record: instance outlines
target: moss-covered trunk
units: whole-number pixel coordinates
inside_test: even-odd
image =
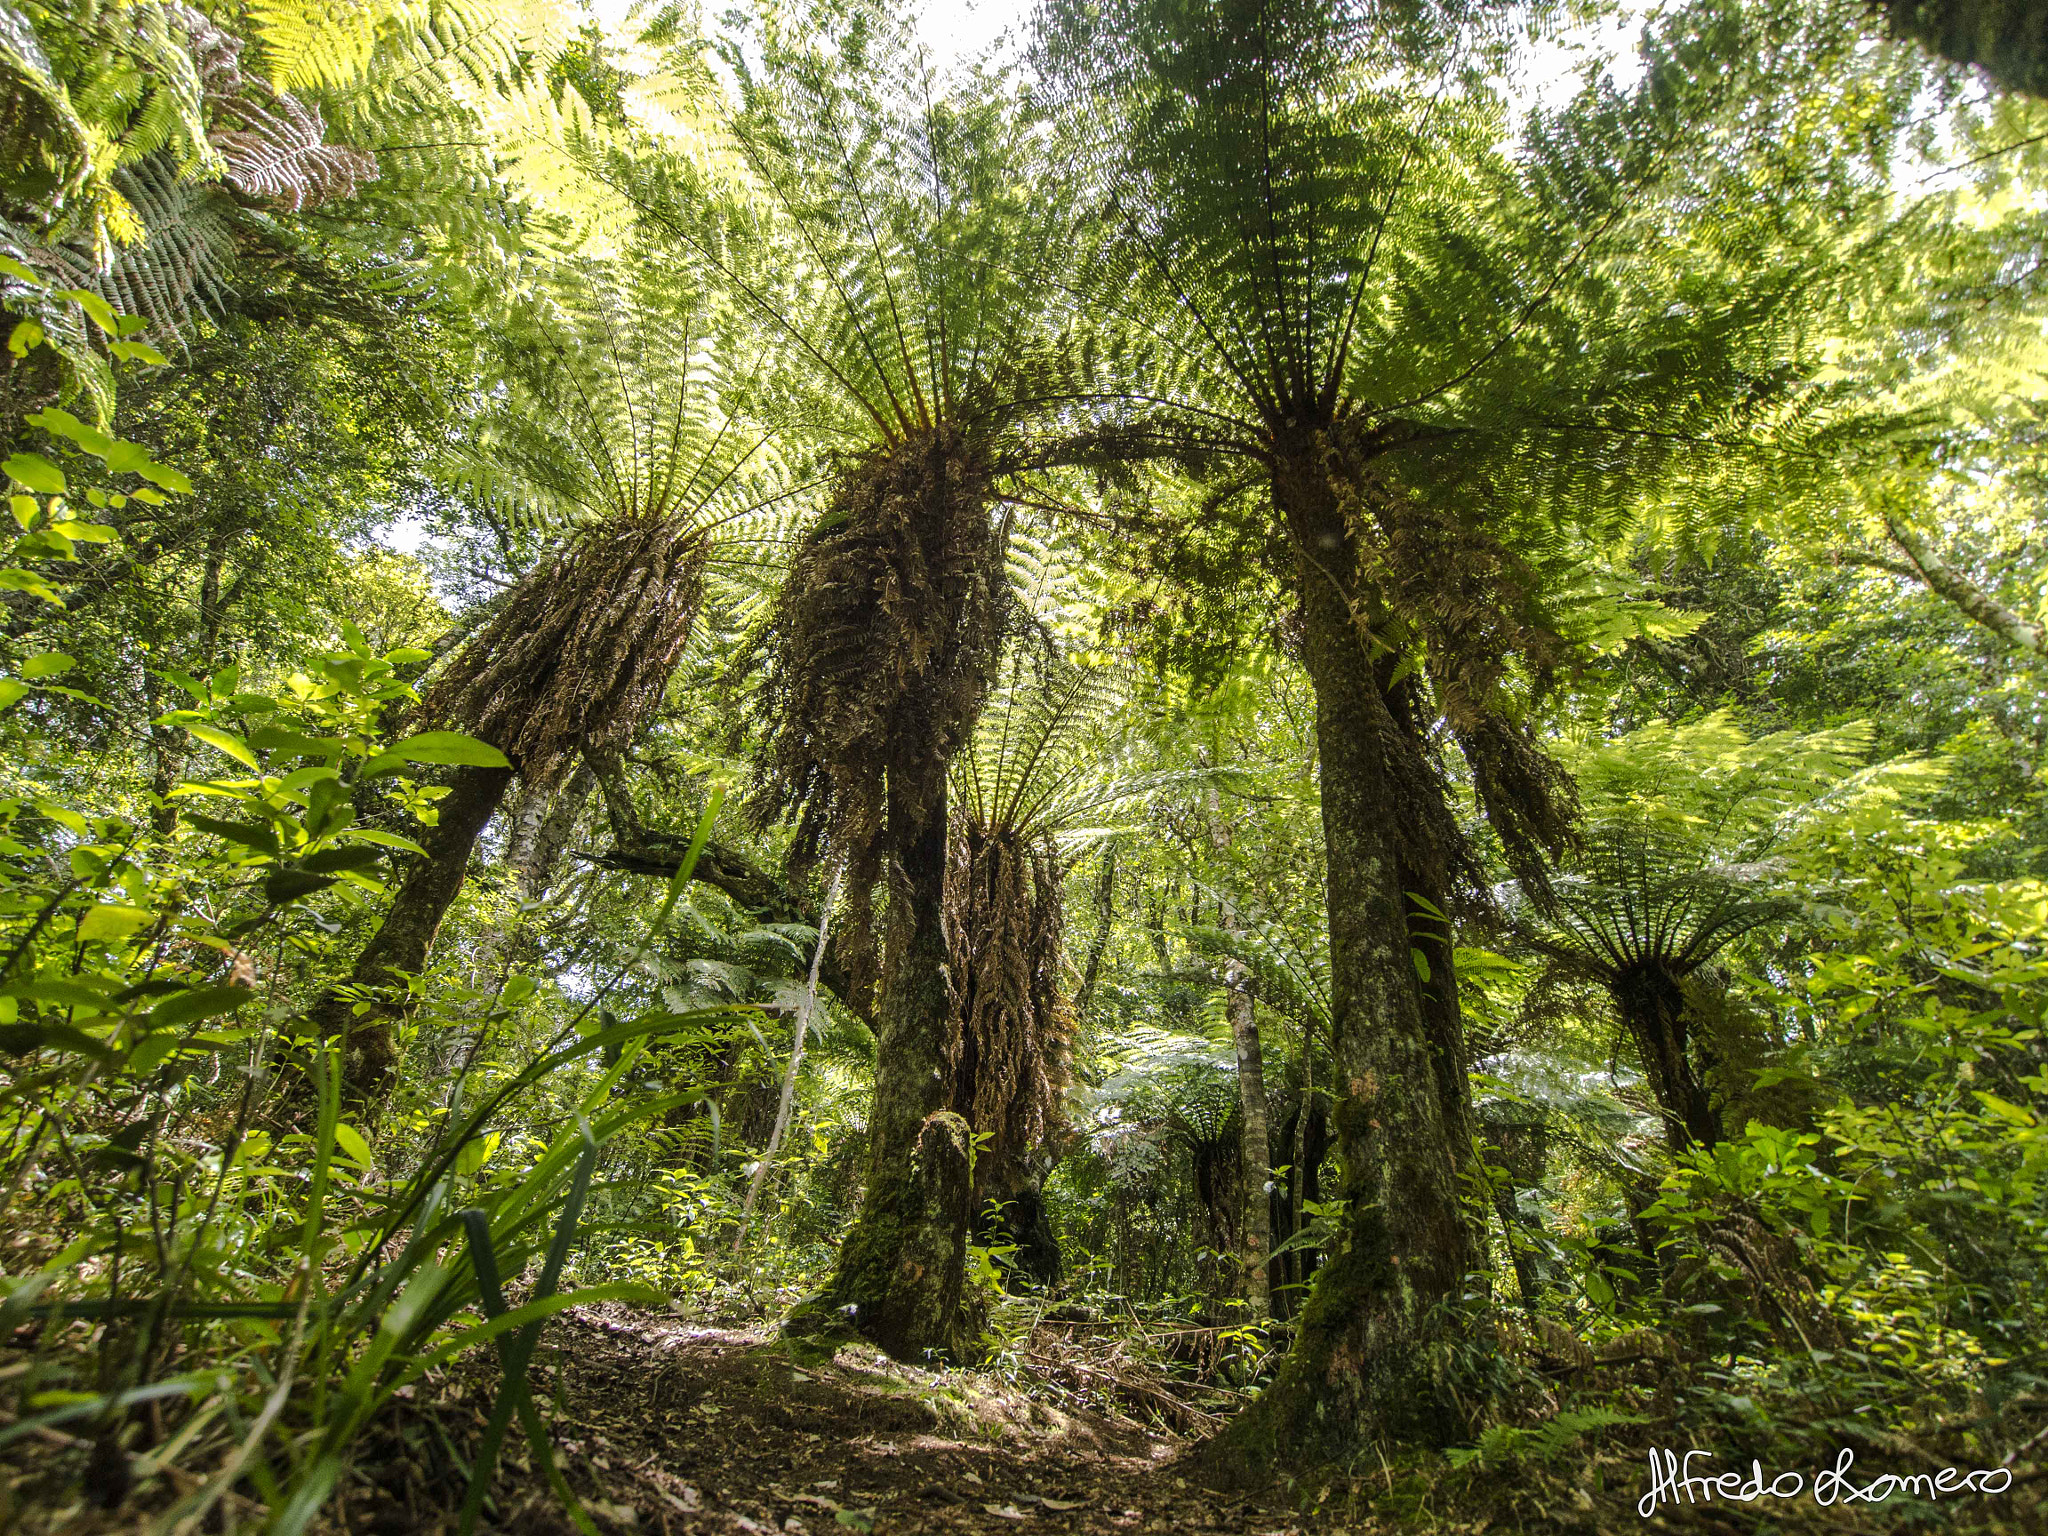
[[[1013,1247],[1014,1278],[1044,1287],[1056,1287],[1064,1273],[1064,1255],[1044,1200],[1044,1174],[1037,1160],[989,1159],[985,1152],[975,1165],[975,1190],[978,1242]]]
[[[1441,1371],[1443,1342],[1459,1327],[1454,1311],[1476,1248],[1459,1200],[1456,1145],[1461,1085],[1447,1085],[1445,1023],[1449,962],[1431,969],[1438,997],[1427,999],[1412,949],[1410,901],[1398,831],[1405,790],[1392,754],[1401,748],[1385,687],[1351,614],[1352,543],[1316,441],[1276,467],[1275,492],[1299,558],[1304,663],[1315,692],[1329,911],[1333,1043],[1338,1073],[1336,1123],[1347,1242],[1318,1269],[1293,1348],[1274,1384],[1219,1437],[1208,1458],[1213,1474],[1262,1479],[1278,1465],[1349,1461],[1368,1445],[1388,1439],[1447,1444],[1466,1426]]]
[[[421,840],[427,857],[414,863],[378,929],[359,956],[349,978],[350,987],[369,990],[375,997],[366,1013],[356,1015],[354,998],[336,990],[323,996],[311,1012],[323,1039],[348,1034],[343,1078],[347,1092],[359,1101],[376,1102],[388,1091],[399,1064],[394,1026],[406,1010],[400,1001],[406,984],[398,972],[417,973],[423,968],[441,921],[461,888],[475,843],[502,801],[514,775],[510,768],[461,767],[455,770],[448,795],[438,802],[438,823]]]
[[[843,1243],[829,1296],[864,1334],[899,1359],[915,1361],[956,1349],[970,1202],[966,1123],[946,1110],[950,1089],[949,1047],[952,1011],[944,921],[947,850],[946,763],[905,751],[890,764],[886,811],[897,855],[889,872],[883,973],[876,1017],[877,1044],[868,1187],[859,1214]],[[950,1151],[956,1132],[960,1142],[957,1160]]]

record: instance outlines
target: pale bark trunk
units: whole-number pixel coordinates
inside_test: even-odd
[[[1232,959],[1225,970],[1226,1009],[1231,1025],[1236,1058],[1242,1118],[1241,1141],[1245,1188],[1245,1261],[1248,1305],[1256,1317],[1264,1320],[1271,1312],[1269,1265],[1272,1247],[1269,1130],[1261,1044],[1248,970],[1243,961]]]
[[[1238,953],[1226,960],[1224,976],[1226,1014],[1232,1030],[1241,1108],[1240,1150],[1244,1191],[1243,1237],[1246,1298],[1253,1315],[1263,1320],[1271,1315],[1270,1269],[1272,1242],[1269,1129],[1262,1054],[1249,965]],[[1214,786],[1208,792],[1210,842],[1220,858],[1227,850],[1231,840]],[[1244,940],[1234,903],[1227,892],[1218,890],[1219,925],[1236,950]]]
[[[1115,914],[1116,844],[1110,841],[1103,846],[1095,900],[1097,930],[1091,942],[1080,985],[1075,995],[1073,1011],[1076,1020],[1084,1019],[1098,981],[1111,934]]]
[[[832,910],[838,897],[839,873],[836,869],[821,911],[818,934],[804,992],[794,1017],[792,1049],[772,1130],[751,1178],[733,1245],[735,1255],[741,1251],[752,1215],[788,1125],[811,1020],[815,1011]]]
[[[552,884],[555,868],[596,781],[588,763],[583,763],[563,786],[553,791],[527,790],[514,813],[504,861],[518,875],[522,895],[529,901],[543,897]]]
[[[2025,618],[1950,564],[1922,532],[1903,518],[1887,517],[1886,530],[1893,543],[1908,557],[1914,572],[1927,587],[1962,611],[1965,615],[2012,646],[2040,655],[2048,653],[2048,627]]]

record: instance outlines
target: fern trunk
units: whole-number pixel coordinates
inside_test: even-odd
[[[1723,1129],[1707,1085],[1692,1061],[1691,1019],[1681,983],[1663,966],[1651,960],[1620,971],[1609,988],[1636,1049],[1665,1124],[1668,1144],[1677,1153],[1693,1146],[1711,1147],[1722,1139]]]
[[[1349,1461],[1368,1445],[1393,1439],[1447,1445],[1465,1432],[1464,1420],[1439,1370],[1442,1348],[1459,1327],[1455,1309],[1477,1250],[1458,1197],[1456,1133],[1461,1123],[1462,1070],[1451,1084],[1441,1030],[1446,983],[1428,1000],[1411,950],[1410,911],[1396,825],[1404,796],[1387,748],[1399,726],[1389,716],[1387,695],[1349,609],[1350,537],[1318,446],[1313,443],[1275,468],[1275,491],[1300,561],[1304,662],[1315,693],[1327,870],[1333,1040],[1340,1098],[1335,1114],[1347,1242],[1318,1269],[1293,1348],[1274,1384],[1217,1439],[1208,1455],[1211,1472],[1229,1480],[1265,1480],[1279,1466]]]
[[[461,767],[454,771],[449,794],[438,803],[438,822],[421,842],[427,856],[413,865],[375,934],[359,956],[349,978],[350,987],[371,991],[374,999],[368,1011],[358,1017],[353,999],[336,990],[326,993],[310,1013],[324,1039],[347,1034],[344,1087],[359,1102],[374,1103],[384,1098],[397,1074],[398,1054],[394,1028],[403,1015],[404,974],[422,971],[441,921],[461,888],[475,843],[502,801],[514,776],[510,768]]]
[[[864,1203],[843,1244],[829,1296],[861,1332],[900,1360],[917,1361],[955,1350],[965,1267],[970,1197],[966,1123],[948,1111],[952,1006],[948,983],[945,906],[948,841],[946,761],[904,750],[889,766],[886,811],[896,852],[888,882],[885,957],[878,1005],[874,1099],[869,1126],[871,1162]]]

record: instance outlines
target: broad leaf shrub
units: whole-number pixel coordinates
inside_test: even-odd
[[[166,673],[191,702],[156,722],[194,738],[196,772],[160,796],[83,782],[39,742],[37,696],[64,670],[61,657],[31,657],[0,692],[0,1052],[0,1348],[6,1351],[0,1443],[72,1448],[46,1460],[50,1478],[70,1482],[88,1457],[94,1497],[153,1503],[166,1530],[230,1497],[267,1508],[271,1531],[303,1531],[330,1500],[356,1439],[391,1397],[463,1351],[494,1346],[506,1381],[478,1454],[466,1521],[477,1519],[497,1448],[515,1420],[579,1525],[591,1530],[553,1466],[524,1375],[544,1320],[579,1301],[662,1297],[642,1283],[565,1286],[593,1178],[612,1140],[702,1095],[686,1089],[653,1096],[624,1091],[653,1041],[688,1041],[732,1028],[738,1008],[614,1015],[602,1007],[620,978],[590,978],[581,1004],[516,974],[488,992],[418,996],[418,1028],[541,1045],[469,1057],[383,1122],[341,1099],[341,1042],[307,1037],[303,1010],[348,958],[343,931],[376,910],[439,792],[422,766],[503,761],[488,745],[450,732],[394,733],[422,652],[375,656],[352,629],[343,646],[274,681]],[[688,883],[684,866],[654,928],[661,931]]]
[[[1989,882],[1968,878],[1968,830],[1912,820],[1890,806],[1845,818],[1800,859],[1816,921],[1809,948],[1781,971],[1774,1000],[1789,1047],[1770,1074],[1806,1076],[1816,1108],[1809,1123],[1778,1127],[1751,1120],[1738,1136],[1679,1158],[1638,1220],[1655,1253],[1626,1270],[1581,1243],[1581,1325],[1596,1345],[1646,1327],[1675,1331],[1686,1367],[1665,1378],[1664,1406],[1744,1451],[1912,1441],[1946,1457],[2001,1455],[2023,1439],[2017,1417],[2048,1383],[2048,1075],[2041,1024],[2048,997],[2048,887],[2035,880]]]

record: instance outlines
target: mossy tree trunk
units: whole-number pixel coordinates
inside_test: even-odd
[[[945,1109],[950,1092],[951,1003],[944,915],[948,839],[946,762],[905,752],[888,765],[887,814],[896,855],[888,872],[884,965],[876,1013],[877,1043],[868,1186],[859,1214],[844,1241],[829,1295],[860,1331],[900,1360],[917,1361],[956,1349],[971,1195],[965,1121]],[[950,1150],[957,1131],[958,1157]]]
[[[1041,1287],[1056,1287],[1064,1273],[1064,1255],[1044,1199],[1044,1182],[1047,1172],[1042,1159],[1004,1158],[991,1168],[984,1154],[974,1167],[978,1222],[993,1205],[1001,1214],[981,1224],[976,1240],[1015,1247],[1011,1259],[1017,1277]]]
[[[1458,1196],[1456,1138],[1464,1119],[1462,1063],[1451,1083],[1443,1014],[1455,1005],[1448,954],[1428,998],[1412,953],[1413,912],[1397,830],[1403,791],[1389,753],[1401,724],[1390,716],[1387,690],[1351,614],[1352,543],[1316,438],[1276,465],[1275,492],[1300,562],[1303,657],[1316,697],[1330,933],[1332,1028],[1340,1100],[1335,1114],[1347,1243],[1318,1269],[1294,1345],[1275,1383],[1214,1443],[1208,1465],[1219,1477],[1264,1479],[1277,1465],[1348,1461],[1370,1443],[1395,1440],[1450,1444],[1467,1426],[1437,1368],[1476,1245]]]
[[[440,924],[462,886],[473,847],[505,795],[514,775],[511,768],[459,767],[452,776],[449,794],[438,802],[438,821],[421,840],[427,856],[413,864],[377,931],[358,958],[348,980],[353,988],[368,989],[375,997],[367,1013],[356,1015],[354,999],[337,990],[325,994],[310,1013],[324,1039],[348,1034],[343,1083],[351,1098],[373,1104],[387,1094],[399,1066],[395,1026],[405,1013],[403,972],[417,974],[424,966]]]

